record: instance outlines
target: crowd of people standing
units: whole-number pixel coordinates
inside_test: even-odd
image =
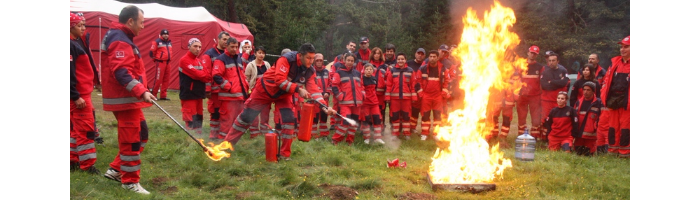
[[[435,135],[434,128],[445,123],[449,112],[462,106],[464,94],[457,85],[462,78],[461,64],[449,56],[454,46],[442,45],[435,50],[416,49],[411,59],[406,53],[397,52],[394,44],[371,48],[369,37],[361,37],[358,42],[348,41],[344,52],[334,57],[326,64],[323,56],[309,43],[302,44],[295,52],[286,48],[273,64],[264,60],[267,53],[263,46],[256,46],[249,40],[239,41],[224,30],[218,34],[216,45],[203,51],[202,42],[197,38],[188,39],[188,52],[181,58],[171,58],[172,50],[168,30],[164,29],[153,43],[149,55],[155,60],[156,77],[146,77],[144,63],[133,39],[144,27],[143,11],[135,6],[128,6],[121,10],[118,23],[114,23],[102,42],[102,80],[98,80],[98,72],[90,53],[88,38],[85,34],[85,18],[77,13],[71,13],[71,168],[98,174],[102,173],[93,166],[97,157],[94,142],[98,136],[91,98],[93,88],[102,86],[103,90],[103,110],[113,112],[117,122],[119,153],[103,176],[121,182],[123,187],[139,193],[149,194],[140,184],[140,154],[148,140],[148,128],[141,108],[149,107],[157,99],[154,94],[160,92],[160,100],[168,100],[166,91],[167,73],[171,61],[177,59],[182,117],[188,130],[202,135],[204,98],[209,115],[209,139],[216,141],[229,141],[234,146],[247,131],[252,139],[273,129],[269,122],[271,116],[281,134],[281,155],[283,160],[290,160],[292,143],[299,129],[301,104],[310,101],[324,106],[315,106],[312,135],[320,140],[324,138],[336,145],[354,145],[356,133],[361,133],[365,144],[384,144],[387,137],[410,140],[412,135],[419,135],[421,140],[429,140]],[[523,134],[527,128],[537,140],[547,142],[550,150],[573,151],[582,155],[609,152],[628,158],[630,154],[629,52],[630,40],[629,35],[620,42],[620,55],[612,59],[612,65],[606,70],[598,64],[598,54],[591,54],[587,63],[581,70],[569,96],[571,83],[566,69],[559,64],[559,55],[550,51],[545,53],[546,66],[536,62],[541,50],[535,44],[528,49],[527,69],[513,74],[512,80],[524,83],[520,90],[493,91],[489,104],[497,106],[488,113],[496,123],[489,138],[498,138],[502,146],[508,148],[508,137],[514,107],[518,116],[518,134]],[[532,125],[525,123],[529,113]],[[385,129],[390,129],[390,136],[384,136]],[[335,114],[359,122],[353,123]],[[384,126],[387,117],[391,126]],[[498,118],[501,114],[502,118],[499,128]]]

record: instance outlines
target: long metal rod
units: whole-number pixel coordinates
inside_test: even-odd
[[[340,117],[348,122],[352,125],[355,126],[357,125],[357,122],[355,120],[347,118],[336,112],[336,115]],[[314,99],[314,101],[320,105],[324,108],[328,109],[328,106],[324,104],[319,101]]]
[[[190,133],[176,120],[155,101],[153,101],[151,102],[155,105],[163,112],[172,120],[191,138],[199,145],[204,149],[204,151],[208,152],[208,151],[207,147],[198,140]]]

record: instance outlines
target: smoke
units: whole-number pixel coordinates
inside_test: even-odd
[[[397,151],[401,145],[402,141],[397,137],[396,137],[391,134],[392,130],[391,122],[387,123],[384,123],[385,129],[384,127],[383,136],[385,142],[385,146],[392,151]]]

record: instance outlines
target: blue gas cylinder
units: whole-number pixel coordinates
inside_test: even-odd
[[[530,135],[529,134],[529,129],[526,129],[523,135],[518,136],[515,141],[515,155],[516,159],[523,161],[534,161],[535,147],[536,142],[535,138]]]

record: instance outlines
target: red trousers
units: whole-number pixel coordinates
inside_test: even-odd
[[[329,116],[324,112],[321,110],[320,106],[316,106],[314,109],[314,116],[313,123],[312,134],[314,138],[324,137],[329,135],[329,131],[328,120]],[[327,99],[323,99],[327,102],[329,102],[329,100]],[[333,117],[334,116],[329,117],[332,119]]]
[[[269,124],[269,120],[271,108],[271,106],[267,106],[269,107],[264,108],[258,116],[254,118],[253,124],[249,127],[250,133],[250,138],[254,138],[262,134],[264,134],[268,132],[271,127]]]
[[[221,102],[218,98],[218,93],[211,93],[211,97],[207,100],[207,109],[210,114],[210,134],[209,138],[212,139],[216,138],[221,139],[226,135],[220,136],[220,114],[219,109],[220,111]]]
[[[486,139],[489,140],[494,137],[507,137],[509,133],[512,119],[513,111],[513,105],[505,105],[505,107],[502,105],[494,105],[491,115],[492,123],[494,123],[494,127],[492,130],[490,135],[487,135]],[[502,122],[499,131],[499,118],[502,113]],[[502,102],[497,102],[500,103]]]
[[[527,116],[529,111],[532,126],[531,127],[530,134],[536,137],[541,137],[540,126],[542,123],[542,116],[541,99],[540,95],[524,95],[519,97],[518,101],[516,102],[516,106],[518,118],[518,133],[519,135],[523,134],[525,129],[527,128],[526,123]],[[547,114],[543,116],[547,116],[549,111],[548,110]]]
[[[548,137],[548,141],[549,145],[548,146],[549,150],[556,151],[560,149],[560,148],[564,151],[570,152],[573,141],[573,137],[571,136],[561,137],[549,135]]]
[[[422,115],[421,134],[424,135],[430,135],[431,118],[431,112],[432,110],[433,124],[435,126],[441,125],[442,118],[441,114],[443,109],[442,105],[443,99],[440,93],[436,94],[426,94],[422,100],[421,111]],[[433,98],[426,98],[431,97]]]
[[[181,109],[182,113],[183,121],[185,121],[187,130],[191,130],[197,132],[195,133],[202,134],[203,114],[203,99],[193,99],[191,100],[181,100]]]
[[[112,111],[118,123],[118,130],[119,153],[110,164],[110,167],[120,172],[122,176],[122,184],[139,183],[140,179],[140,169],[141,159],[140,155],[144,148],[148,140],[148,128],[143,113],[141,109],[129,109],[131,110],[117,111]]]
[[[628,109],[620,108],[620,109],[609,110],[609,123],[608,136],[610,147],[609,152],[614,153],[619,153],[619,157],[630,157],[630,110]]]
[[[70,101],[70,159],[71,163],[79,163],[81,169],[86,170],[92,166],[93,166],[96,161],[96,151],[94,142],[96,131],[94,112],[94,108],[90,97],[83,98],[87,106],[79,110],[73,100]]]
[[[412,111],[411,100],[409,99],[391,99],[390,113],[392,126],[392,135],[397,136],[402,132],[406,137],[411,135],[411,128],[416,126],[412,126],[411,122],[414,122],[412,117],[410,116]]]
[[[250,97],[247,99],[243,105],[243,110],[239,116],[234,120],[233,125],[224,139],[234,145],[238,142],[247,129],[251,126],[256,117],[264,110],[270,107],[272,103],[275,103],[275,108],[279,109],[282,123],[281,126],[281,132],[282,146],[280,149],[282,157],[291,157],[291,147],[294,135],[294,126],[296,119],[292,110],[291,95],[283,95],[277,98],[271,98],[265,91],[262,84],[256,84]],[[236,106],[240,107],[240,103]]]
[[[369,139],[371,135],[373,139],[380,139],[382,136],[383,119],[381,113],[379,105],[361,105],[360,116],[362,122],[361,129],[363,135],[363,139]]]
[[[606,150],[605,146],[609,146],[608,131],[609,133],[609,119],[610,111],[606,107],[602,107],[601,109],[601,113],[599,117],[598,125],[597,130],[597,137],[596,144],[597,148],[600,148],[600,150],[605,150],[607,153],[607,148]]]
[[[217,137],[221,139],[225,138],[230,131],[234,123],[234,120],[240,115],[244,108],[241,105],[245,102],[242,100],[221,100],[221,106],[219,110],[220,114],[220,128],[219,126],[220,131]]]
[[[169,85],[170,82],[169,77],[169,61],[162,61],[164,62],[157,61],[156,64],[155,70],[156,70],[153,87],[152,86],[151,92],[155,97],[160,89],[160,98],[166,98],[167,96],[167,89]]]
[[[357,130],[357,126],[351,126],[347,121],[343,120],[343,121],[339,126],[335,133],[332,137],[333,143],[336,144],[340,142],[344,139],[350,146],[354,141],[355,134]],[[355,120],[357,122],[359,122],[360,111],[360,107],[357,107],[353,105],[339,105],[340,109],[340,114],[345,117]]]

